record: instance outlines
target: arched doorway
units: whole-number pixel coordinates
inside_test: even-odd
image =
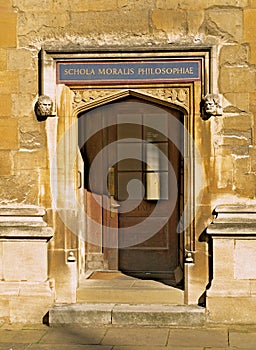
[[[150,102],[143,99],[129,96],[80,114],[78,127],[79,133],[79,145],[84,162],[85,176],[85,190],[95,195],[94,199],[101,198],[98,202],[98,206],[103,205],[101,222],[103,226],[109,224],[118,228],[117,243],[116,247],[108,246],[109,239],[104,239],[104,227],[102,231],[102,249],[107,260],[115,255],[116,263],[115,267],[129,275],[144,279],[153,279],[171,285],[182,285],[183,279],[183,250],[184,240],[180,222],[184,204],[183,125],[183,114],[176,109]],[[109,208],[104,208],[105,198],[109,198]]]

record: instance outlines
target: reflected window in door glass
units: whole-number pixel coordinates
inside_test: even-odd
[[[119,162],[118,163],[118,171],[142,171],[142,143],[129,143],[131,144],[123,143],[119,143],[118,141],[117,146],[117,154]]]
[[[120,139],[135,138],[142,139],[142,116],[140,115],[133,114],[131,115],[127,114],[127,115],[123,114],[121,115],[117,115],[117,137],[120,141]]]
[[[118,200],[122,200],[121,201],[129,199],[130,200],[134,199],[138,200],[139,199],[143,199],[144,192],[143,188],[142,177],[142,173],[136,172],[120,172],[122,173],[118,173],[118,189],[117,187],[118,195]]]
[[[144,129],[143,131],[145,140],[155,142],[163,141],[167,141],[167,137],[165,135],[168,129],[168,120],[166,115],[164,114],[148,114],[143,116],[144,125]]]

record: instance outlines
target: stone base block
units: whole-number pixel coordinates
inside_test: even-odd
[[[47,313],[54,302],[54,291],[50,287],[50,281],[41,283],[17,282],[0,282],[0,322],[15,323],[42,323],[44,317]]]
[[[255,324],[256,296],[254,297],[207,297],[207,313],[208,321],[210,322],[228,324]]]
[[[86,259],[86,266],[87,270],[104,270],[104,268],[106,268],[104,261],[104,257],[102,253],[98,253],[92,254],[94,253],[88,253]]]

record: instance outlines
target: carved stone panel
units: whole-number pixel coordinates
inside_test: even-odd
[[[177,88],[179,87],[165,88],[161,87],[159,88],[146,88],[123,90],[125,89],[74,89],[73,108],[76,109],[90,104],[110,97],[113,95],[120,93],[127,93],[127,95],[132,95],[138,93],[145,96],[145,98],[150,97],[156,98],[162,101],[165,101],[172,104],[183,107],[187,112],[189,109],[189,87]]]

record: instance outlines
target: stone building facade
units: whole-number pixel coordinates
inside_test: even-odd
[[[178,261],[172,278],[181,283],[184,296],[184,304],[198,305],[203,296],[209,321],[253,323],[256,300],[256,272],[253,268],[256,254],[256,145],[255,141],[256,93],[256,44],[255,29],[256,0],[107,0],[0,0],[0,176],[0,321],[40,321],[54,303],[75,303],[77,283],[88,270],[118,270],[120,259],[117,233],[113,234],[115,243],[104,244],[107,229],[115,233],[119,222],[117,204],[111,196],[100,194],[100,203],[91,198],[91,190],[84,185],[84,159],[78,151],[80,119],[85,114],[125,101],[139,102],[181,115],[183,119],[183,147],[180,151],[183,159],[182,183],[178,183],[178,192],[182,202],[179,214],[185,213],[180,237],[175,249]],[[141,81],[127,78],[118,82],[66,81],[58,75],[61,64],[72,63],[122,64],[127,63],[132,70],[131,63],[199,62],[199,74],[195,79],[187,77],[161,81],[154,78]],[[35,113],[35,105],[40,95],[48,95],[53,103],[51,111],[40,120]],[[205,105],[208,96],[218,110],[208,111]],[[180,163],[175,171],[176,178],[180,178]]]

